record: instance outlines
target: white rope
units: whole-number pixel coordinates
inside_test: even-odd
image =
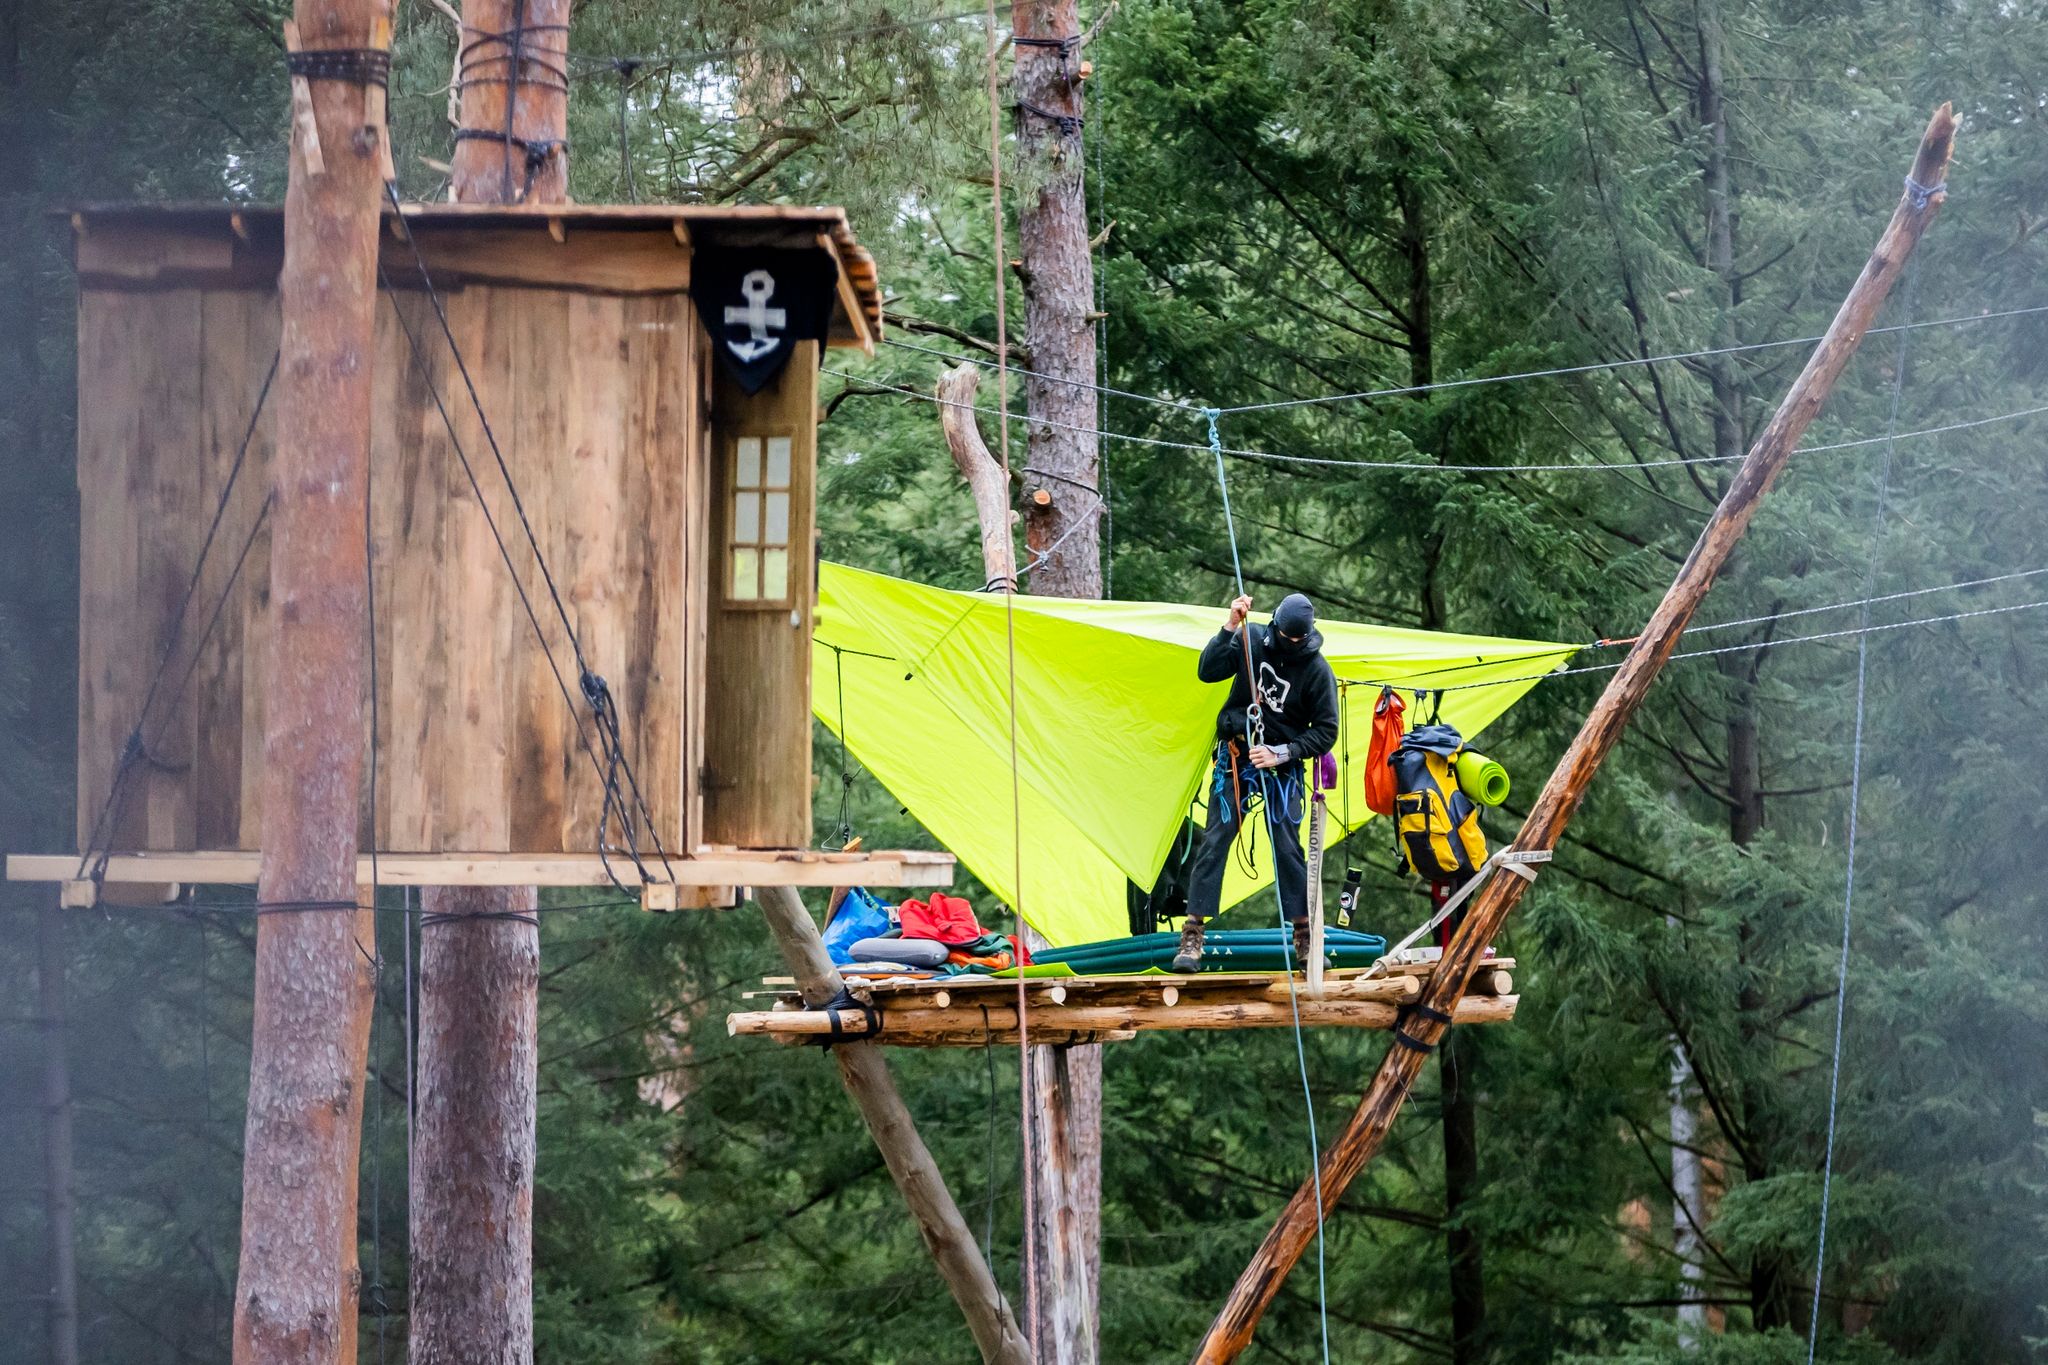
[[[1552,850],[1516,850],[1504,848],[1493,853],[1470,878],[1437,909],[1435,913],[1377,959],[1360,979],[1369,979],[1378,975],[1398,956],[1454,913],[1480,886],[1492,870],[1505,870],[1530,881],[1536,879],[1535,865],[1552,861]]]

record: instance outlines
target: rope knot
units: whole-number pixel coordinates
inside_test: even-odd
[[[594,712],[603,714],[609,710],[611,703],[611,697],[606,679],[587,668],[580,671],[579,684],[583,696]]]
[[[1925,210],[1936,195],[1946,195],[1946,181],[1930,187],[1921,185],[1909,174],[1904,179],[1904,187],[1915,210]]]

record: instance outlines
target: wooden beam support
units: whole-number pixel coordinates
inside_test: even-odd
[[[823,888],[853,880],[872,887],[944,887],[952,884],[955,863],[951,855],[913,850],[847,854],[731,850],[671,860],[667,867],[678,887],[699,888],[782,885]],[[379,853],[377,873],[383,885],[431,885],[601,887],[613,884],[597,854]],[[232,850],[185,853],[123,853],[108,857],[103,884],[248,885],[256,882],[261,854]],[[64,882],[68,906],[75,897],[91,906],[93,882],[76,879],[80,860],[74,855],[8,855],[6,880]],[[613,857],[611,870],[628,888],[641,886],[640,875],[629,860]],[[668,878],[659,862],[649,860],[649,890],[669,894]],[[358,856],[357,878],[366,883],[371,872],[368,853]],[[649,909],[672,908],[656,902]]]
[[[1552,851],[1601,762],[1614,747],[1770,488],[1851,358],[1915,246],[1940,209],[1957,122],[1946,103],[1930,118],[1902,196],[1879,242],[1820,343],[1738,470],[1687,560],[1533,805],[1512,847],[1519,851]],[[1246,1268],[1195,1353],[1197,1365],[1234,1361],[1251,1343],[1254,1328],[1315,1233],[1321,1213],[1330,1209],[1380,1146],[1444,1026],[1418,1011],[1403,1031],[1422,1047],[1390,1048],[1354,1116],[1323,1156],[1319,1175],[1298,1190]],[[1441,1012],[1463,996],[1487,945],[1530,883],[1523,877],[1496,873],[1478,892],[1425,989],[1422,1005]]]
[[[1013,1365],[1032,1365],[1030,1348],[896,1088],[883,1053],[872,1044],[852,1042],[831,1049],[846,1089],[860,1110],[942,1276],[966,1318],[984,1361]],[[792,970],[805,1001],[816,1007],[838,997],[845,988],[810,914],[793,888],[768,888],[758,897],[768,929]],[[806,1018],[808,1014],[791,1012],[785,1017]]]
[[[923,1045],[981,1046],[993,1032],[1014,1035],[1018,1027],[1016,1006],[953,1005],[946,1008],[890,1008],[877,1011],[879,1031],[869,1035],[867,1018],[861,1009],[739,1012],[727,1016],[729,1036],[826,1036],[870,1036],[883,1043],[920,1041]],[[1032,1006],[1029,1037],[1036,1043],[1040,1029],[1098,1034],[1132,1031],[1203,1031],[1292,1027],[1295,1015],[1288,1005],[1261,999],[1214,1003]],[[1391,1030],[1401,1014],[1399,1005],[1375,1000],[1325,1000],[1299,1000],[1301,1026]],[[1509,1022],[1515,1015],[1519,997],[1468,996],[1457,1003],[1457,1022],[1476,1024]]]

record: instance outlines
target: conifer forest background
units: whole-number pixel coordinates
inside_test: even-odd
[[[1220,604],[1231,563],[1200,409],[1726,348],[1718,355],[1229,416],[1228,447],[1419,469],[1229,461],[1246,575],[1264,604],[1297,587],[1337,618],[1570,641],[1631,634],[1657,600],[1717,497],[1738,455],[1788,383],[1821,331],[1889,214],[1928,111],[1952,99],[1963,122],[1949,201],[1879,323],[1855,360],[1808,445],[1900,435],[1796,456],[1699,618],[1709,624],[1992,578],[1868,607],[1878,626],[2048,599],[2048,312],[2048,286],[2048,8],[2030,0],[1120,0],[1089,47],[1085,141],[1106,385],[1100,408],[1111,595]],[[1458,1036],[1477,1165],[1448,1188],[1438,1067],[1326,1229],[1331,1359],[1409,1365],[1452,1360],[1450,1232],[1474,1251],[1485,1329],[1462,1362],[1795,1362],[1806,1358],[1837,1003],[1860,637],[1866,686],[1856,874],[1818,1358],[1861,1365],[2036,1361],[2048,1355],[2048,890],[2048,611],[2016,610],[1854,635],[1855,607],[1693,636],[1667,671],[1499,947],[1520,960],[1515,1024]],[[726,1038],[722,1016],[779,964],[753,910],[651,916],[626,906],[544,916],[536,1324],[541,1362],[965,1362],[974,1349],[832,1068],[817,1052]],[[879,262],[895,344],[826,361],[820,519],[828,557],[947,587],[981,585],[977,526],[926,396],[952,356],[989,357],[995,322],[982,19],[904,0],[581,0],[572,25],[571,186],[576,200],[842,203]],[[71,848],[78,488],[67,205],[94,200],[277,200],[285,178],[279,0],[67,0],[0,15],[0,540],[0,837],[10,851]],[[73,912],[64,921],[84,1358],[137,1365],[224,1359],[233,1300],[254,920],[174,907]],[[1101,1359],[1182,1361],[1308,1162],[1294,1040],[1285,1030],[1147,1035],[1106,1052]],[[44,1359],[38,927],[50,886],[0,890],[0,1363]],[[1020,1255],[1016,1052],[1000,1048],[891,1057],[922,1132],[1013,1294]],[[362,1163],[363,1361],[403,1359],[407,1280],[402,918],[388,915]],[[455,33],[446,5],[401,7],[391,105],[404,192],[441,192]],[[1526,801],[1558,756],[1606,674],[1548,680],[1487,737]],[[1305,1036],[1320,1132],[1341,1126],[1387,1039],[1343,1028]],[[1426,913],[1373,826],[1325,869],[1365,868],[1363,927],[1395,937]],[[1312,1262],[1291,1277],[1249,1360],[1321,1359]],[[929,844],[886,792],[852,773],[848,821],[877,848]],[[1705,1174],[1696,1247],[1674,1226],[1674,1117]],[[840,821],[838,749],[818,732],[818,839]],[[1682,1297],[1707,1306],[1705,1332],[1681,1328]]]

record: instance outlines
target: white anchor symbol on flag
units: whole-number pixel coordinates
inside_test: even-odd
[[[739,324],[747,327],[750,339],[728,338],[726,345],[741,362],[751,362],[767,355],[780,343],[780,337],[770,336],[770,328],[781,329],[787,325],[786,310],[765,306],[777,287],[773,277],[766,269],[756,269],[745,275],[741,283],[741,292],[748,302],[746,307],[729,306],[724,309],[724,321],[729,326]]]

